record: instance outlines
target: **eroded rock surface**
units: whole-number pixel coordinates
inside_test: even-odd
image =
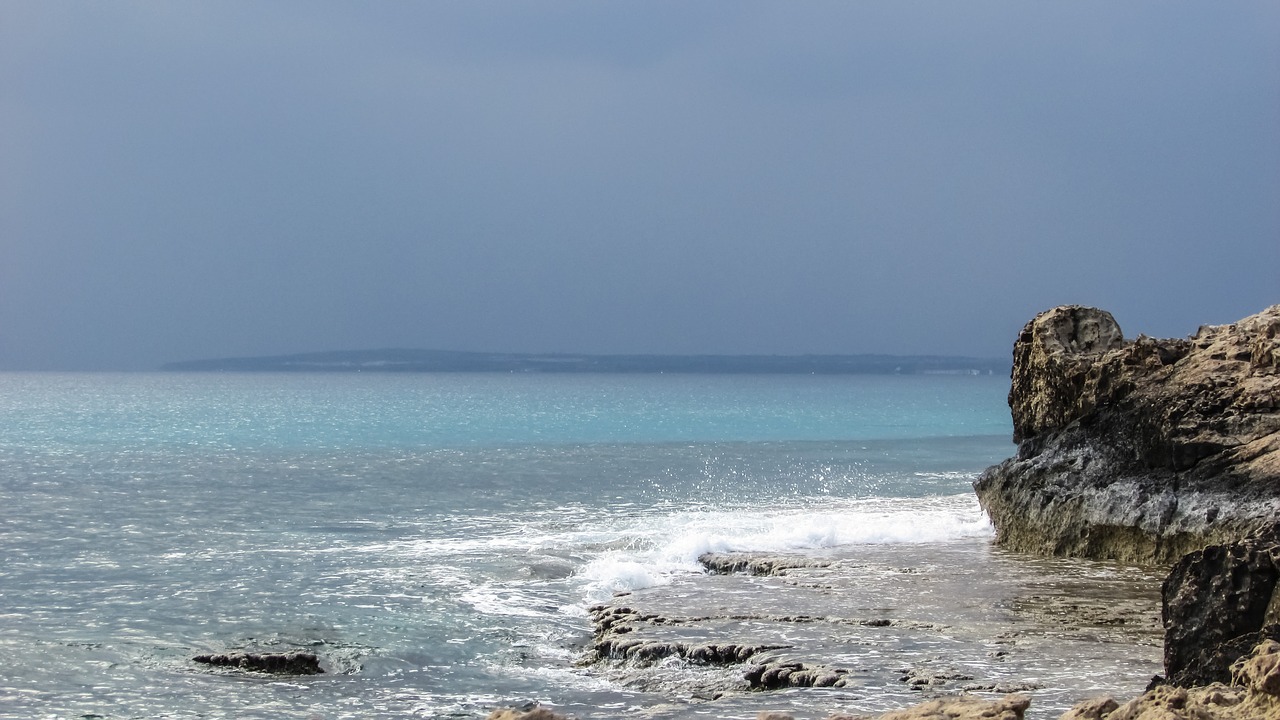
[[[1060,307],[1040,314],[1023,328],[1015,345],[1010,398],[1018,455],[986,471],[974,488],[996,527],[999,544],[1023,552],[1163,563],[1211,543],[1239,540],[1273,524],[1280,515],[1280,304],[1231,325],[1202,327],[1190,340],[1160,340],[1144,337],[1127,342],[1109,312],[1076,306]]]
[[[1280,574],[1280,544],[1272,540],[1250,539],[1242,542],[1210,546],[1183,557],[1173,568],[1162,586],[1162,616],[1165,629],[1164,661],[1167,683],[1183,687],[1231,682],[1233,664],[1265,639],[1280,640],[1280,598],[1276,592]]]

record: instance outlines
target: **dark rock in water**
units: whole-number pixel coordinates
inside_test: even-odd
[[[324,673],[315,654],[302,652],[280,654],[258,653],[236,653],[194,656],[193,661],[200,663],[220,667],[226,667],[251,672],[281,675],[311,675]]]
[[[752,690],[771,690],[790,687],[845,687],[849,672],[847,669],[833,668],[821,665],[812,665],[800,662],[774,661],[750,666],[743,676]]]
[[[907,668],[900,671],[904,674],[898,680],[916,688],[920,688],[945,685],[949,682],[959,680],[974,680],[972,676],[957,671],[953,669],[937,670],[926,668]]]
[[[1166,629],[1164,655],[1167,684],[1185,687],[1232,682],[1232,664],[1267,639],[1280,640],[1280,599],[1276,592],[1280,574],[1280,544],[1272,540],[1251,539],[1236,543],[1210,546],[1184,556],[1173,568],[1162,588],[1162,617]]]
[[[1280,520],[1280,304],[1231,325],[1202,327],[1190,340],[1125,339],[1109,312],[1076,306],[1059,307],[1039,315],[1025,326],[1015,344],[1010,397],[1018,455],[985,471],[974,489],[996,528],[999,544],[1023,552],[1164,563],[1211,543],[1228,542],[1250,536]]]
[[[1096,698],[1079,703],[1062,716],[1059,720],[1280,720],[1280,643],[1263,641],[1232,667],[1232,686],[1217,684],[1187,688],[1164,685],[1150,687],[1140,696],[1122,705],[1108,697]]]
[[[633,637],[632,633],[641,627],[671,624],[676,621],[654,614],[640,614],[628,607],[595,606],[589,610],[595,629],[595,638],[592,646],[593,660],[610,659],[652,663],[671,657],[677,657],[696,663],[717,665],[741,663],[766,650],[784,649],[782,645],[719,643],[692,643],[646,639]]]

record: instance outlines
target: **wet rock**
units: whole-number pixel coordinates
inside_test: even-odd
[[[325,671],[320,666],[318,657],[311,653],[296,652],[279,654],[265,653],[237,653],[200,655],[193,658],[196,663],[245,671],[279,675],[308,675],[321,674]]]
[[[595,644],[596,659],[628,660],[646,663],[653,663],[671,657],[678,657],[692,662],[714,665],[743,663],[760,653],[770,650],[782,649],[787,646],[771,645],[701,644],[692,646],[676,642],[633,640],[621,641],[605,638]]]
[[[1191,340],[1123,339],[1115,320],[1104,311],[1076,306],[1059,307],[1039,315],[1025,326],[1015,344],[1010,398],[1018,455],[984,472],[974,487],[1004,546],[1022,552],[1163,563],[1208,544],[1245,538],[1272,524],[1280,513],[1280,330],[1280,304],[1231,325],[1202,327]]]
[[[850,674],[848,670],[808,664],[800,662],[775,660],[749,667],[743,676],[752,690],[772,690],[793,687],[842,687],[846,685],[845,678]]]
[[[899,681],[907,684],[916,689],[920,689],[943,686],[953,681],[960,681],[973,680],[973,677],[964,673],[951,668],[939,669],[933,669],[921,667],[901,669]]]
[[[1231,666],[1242,656],[1247,654],[1264,639],[1280,639],[1280,598],[1276,592],[1280,574],[1280,544],[1273,540],[1251,539],[1241,542],[1210,546],[1185,556],[1173,567],[1162,587],[1162,616],[1165,629],[1164,663],[1167,683],[1183,687],[1231,682]]]
[[[588,610],[596,631],[591,656],[586,659],[588,663],[606,659],[647,663],[655,663],[670,657],[676,657],[695,663],[714,665],[742,663],[765,651],[783,649],[785,645],[720,643],[688,643],[675,641],[646,639],[632,635],[637,629],[648,626],[675,625],[685,621],[664,617],[655,613],[642,614],[629,607],[596,606]]]
[[[830,561],[793,555],[762,554],[754,553],[706,553],[699,557],[699,562],[711,573],[724,574],[745,573],[758,576],[772,576],[785,575],[788,569],[815,567],[827,567],[831,565]]]

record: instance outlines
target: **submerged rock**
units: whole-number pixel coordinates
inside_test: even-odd
[[[997,542],[1011,549],[1032,553],[1164,563],[1211,543],[1234,541],[1254,534],[1280,520],[1280,304],[1231,325],[1202,327],[1190,340],[1125,339],[1110,313],[1076,305],[1043,312],[1025,326],[1015,344],[1010,397],[1017,456],[985,471],[974,488],[997,530]]]
[[[506,708],[495,710],[487,716],[487,720],[571,720],[571,716],[565,715],[546,708],[536,703],[532,703],[518,708]]]
[[[245,671],[281,675],[308,675],[321,674],[325,671],[320,666],[318,657],[311,653],[296,652],[279,654],[267,653],[237,653],[200,655],[193,658],[194,662],[220,667],[225,667]]]

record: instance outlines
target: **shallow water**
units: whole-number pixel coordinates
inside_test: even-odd
[[[1029,558],[994,550],[983,537],[942,543],[844,545],[801,553],[799,559],[821,565],[788,568],[779,575],[687,576],[668,586],[642,590],[612,599],[610,605],[661,618],[633,627],[619,641],[777,647],[752,657],[750,663],[800,663],[844,672],[845,687],[761,692],[748,690],[739,665],[725,668],[667,658],[660,661],[609,660],[592,667],[592,672],[635,687],[656,688],[685,704],[653,716],[686,717],[699,708],[725,718],[753,718],[761,707],[819,719],[833,712],[870,713],[912,704],[930,697],[964,691],[992,696],[1020,691],[1034,698],[1030,718],[1055,718],[1080,699],[1107,694],[1120,695],[1138,692],[1160,667],[1159,573],[1147,569],[1076,560]],[[572,710],[589,716],[587,707]]]
[[[632,669],[575,665],[591,636],[585,608],[618,592],[687,593],[690,607],[708,601],[721,579],[703,575],[696,558],[705,551],[773,551],[884,556],[886,565],[948,566],[957,578],[986,574],[995,562],[1029,588],[1060,573],[1040,562],[992,554],[989,529],[968,489],[977,472],[1011,452],[1004,380],[985,377],[11,374],[0,380],[0,717],[481,717],[493,707],[538,699],[596,718],[631,712],[666,717],[695,717],[760,700],[759,693],[712,706],[690,700],[702,669],[675,667],[671,684],[637,684]],[[189,660],[195,654],[242,649],[310,649],[322,656],[326,675],[284,680],[206,671]],[[851,562],[845,583],[895,595],[905,615],[929,615],[928,594]],[[947,593],[983,604],[995,625],[1019,595],[989,598],[955,580]],[[1150,666],[1118,671],[1106,643],[1087,644],[1100,674],[1150,676]],[[989,627],[961,617],[949,625],[976,638]],[[867,691],[865,703],[892,706],[896,695]],[[739,603],[766,603],[747,585]],[[741,670],[724,667],[725,683]]]

